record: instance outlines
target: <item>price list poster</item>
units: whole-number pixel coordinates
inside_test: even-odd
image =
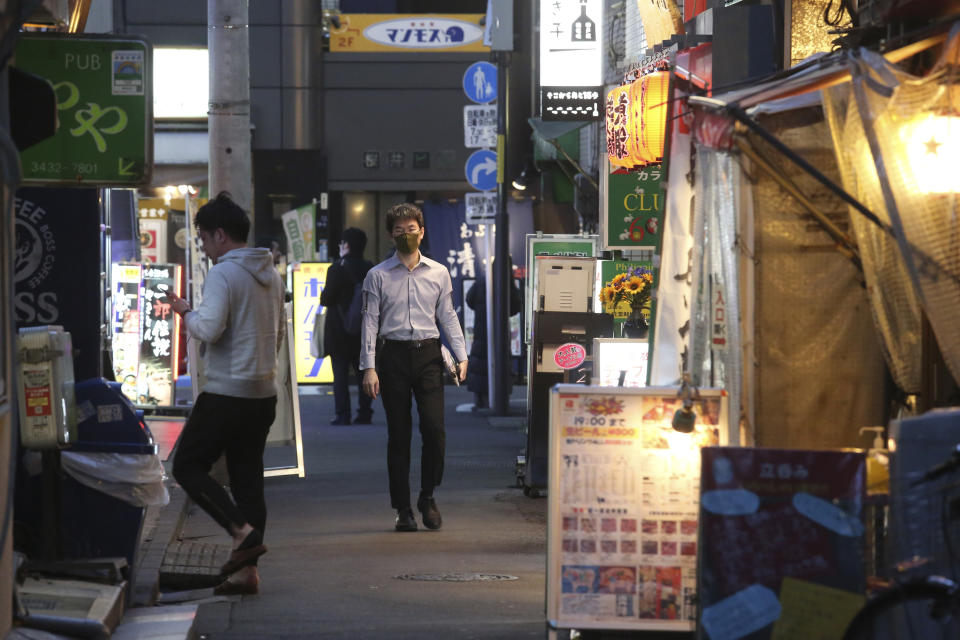
[[[700,448],[727,443],[726,425],[727,397],[720,389],[701,389],[693,407],[698,417],[693,433],[679,433],[672,428],[673,413],[683,405],[676,387],[629,388],[556,385],[552,392],[550,419],[550,472],[548,502],[547,624],[556,629],[619,629],[693,631],[696,617],[696,580],[699,497]]]

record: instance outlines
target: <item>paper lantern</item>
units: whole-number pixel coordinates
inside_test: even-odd
[[[662,161],[663,158],[667,119],[667,108],[669,96],[669,72],[662,71],[643,76],[632,84],[634,116],[632,136],[637,139],[639,148],[638,155],[642,160],[642,165]]]
[[[665,136],[669,80],[669,72],[657,72],[642,77],[630,84],[615,88],[607,94],[606,109],[607,154],[612,166],[627,168],[639,167],[662,160]]]
[[[635,111],[632,105],[631,90],[632,85],[623,85],[615,88],[608,93],[606,100],[606,121],[607,155],[612,166],[630,168],[636,166],[639,159],[639,148],[638,141],[632,133],[633,128],[632,123]]]

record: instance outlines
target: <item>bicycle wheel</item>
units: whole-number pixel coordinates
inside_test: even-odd
[[[844,640],[935,640],[960,638],[960,601],[955,589],[947,582],[939,582],[936,577],[926,577],[895,586],[874,596],[857,614],[850,623],[843,637]]]

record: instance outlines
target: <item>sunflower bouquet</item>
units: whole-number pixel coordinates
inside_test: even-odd
[[[613,277],[600,291],[599,298],[602,304],[608,309],[612,309],[615,315],[636,315],[649,308],[653,283],[653,275],[651,271],[643,267],[635,267]]]

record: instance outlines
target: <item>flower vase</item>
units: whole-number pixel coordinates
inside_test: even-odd
[[[645,318],[641,312],[638,310],[632,312],[630,316],[624,321],[621,328],[622,332],[622,337],[634,339],[646,339],[649,331],[649,327]]]

